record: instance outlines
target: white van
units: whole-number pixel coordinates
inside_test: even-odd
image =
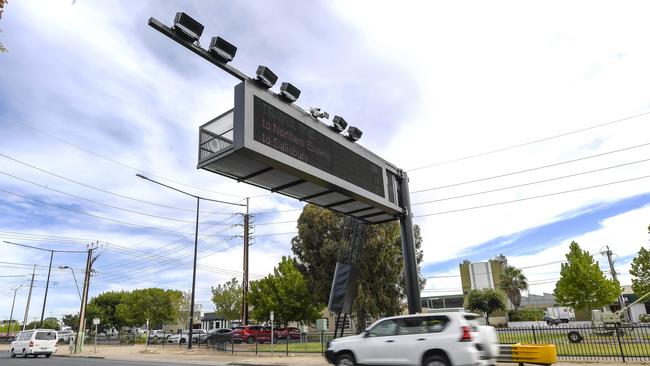
[[[16,339],[11,343],[10,354],[12,358],[19,354],[25,359],[29,354],[35,357],[39,355],[44,355],[48,358],[57,351],[57,331],[50,329],[32,329],[34,330],[22,331],[17,335]]]

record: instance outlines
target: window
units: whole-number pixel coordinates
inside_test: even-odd
[[[35,340],[55,340],[56,338],[56,333],[54,332],[36,332]]]
[[[394,319],[389,319],[379,323],[367,332],[367,335],[370,337],[387,336],[394,335],[397,327],[397,324]]]
[[[437,333],[442,331],[450,320],[445,316],[428,316],[426,317],[412,317],[402,318],[398,320],[399,327],[398,334],[402,335],[430,333]]]

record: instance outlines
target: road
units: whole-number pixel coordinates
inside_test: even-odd
[[[12,359],[7,353],[3,352],[0,355],[0,365],[5,366],[30,366],[35,365],[58,366],[154,366],[158,365],[165,366],[196,366],[196,363],[175,363],[165,362],[143,361],[132,361],[112,360],[87,358],[65,357],[61,357],[53,356],[47,360],[43,355],[37,358],[29,357],[25,359],[19,357]],[[218,366],[227,365],[230,363],[210,363]]]

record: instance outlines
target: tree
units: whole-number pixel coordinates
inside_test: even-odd
[[[101,330],[114,328],[119,330],[125,325],[124,320],[117,315],[117,306],[122,303],[124,298],[128,293],[124,291],[107,291],[91,299],[87,306],[86,311],[87,327],[88,321],[94,318],[100,318],[101,320],[100,326]]]
[[[592,255],[587,250],[582,250],[576,242],[570,243],[570,251],[566,256],[567,262],[561,265],[560,279],[556,284],[554,291],[554,295],[557,302],[562,305],[571,307],[575,309],[586,309],[590,311],[595,308],[601,307],[610,304],[615,301],[621,291],[619,283],[611,280],[606,279],[597,262],[595,262]]]
[[[4,10],[4,8],[5,4],[9,1],[5,0],[0,0],[0,18],[1,20]],[[4,47],[2,43],[0,43],[0,53],[5,52],[7,52],[6,48]]]
[[[36,328],[47,329],[60,330],[60,325],[58,319],[57,319],[53,317],[48,317],[43,320],[43,324],[41,326],[40,321],[35,321],[28,323],[25,329],[38,329]]]
[[[365,327],[365,318],[400,314],[404,307],[405,287],[403,276],[403,259],[401,251],[400,227],[396,222],[368,226],[359,261],[359,286],[356,302],[353,310],[360,321],[360,331]],[[296,255],[298,268],[304,275],[312,297],[316,303],[324,305],[328,303],[332,280],[341,243],[343,239],[343,225],[344,215],[308,203],[304,208],[298,220],[298,235],[292,239],[292,251]],[[418,266],[422,260],[420,228],[415,224],[414,232]],[[424,281],[420,275],[420,287],[424,287]]]
[[[147,319],[151,325],[156,325],[175,320],[177,315],[177,311],[174,306],[176,299],[182,295],[180,291],[170,290],[165,290],[158,288],[148,288],[144,289],[136,289],[124,296],[121,303],[116,306],[116,314],[123,322],[123,324],[130,326],[140,326],[146,324]]]
[[[630,272],[632,279],[632,288],[634,293],[640,296],[650,292],[650,252],[644,248],[642,246],[636,257],[632,260]]]
[[[68,315],[64,315],[62,321],[65,326],[69,326],[72,330],[76,332],[78,331],[79,319],[79,315],[77,314],[66,314]]]
[[[521,291],[528,291],[528,284],[527,279],[520,269],[509,265],[507,265],[503,270],[500,276],[500,287],[515,307],[519,307],[521,303]]]
[[[314,302],[304,278],[297,268],[293,260],[289,257],[282,257],[281,261],[271,274],[260,280],[251,282],[248,296],[248,300],[252,308],[250,316],[259,321],[270,321],[270,311],[274,312],[275,321],[278,325],[285,326],[294,321],[302,324],[315,322],[320,316],[321,306]]]
[[[485,316],[486,322],[489,326],[489,317],[492,312],[499,310],[505,310],[506,306],[504,297],[502,293],[496,290],[489,288],[479,290],[477,289],[470,291],[465,300],[465,307],[472,311],[482,312]]]
[[[220,317],[226,320],[240,319],[242,302],[242,287],[234,276],[231,280],[222,285],[220,284],[211,288],[212,294],[212,301],[215,306],[216,314]]]

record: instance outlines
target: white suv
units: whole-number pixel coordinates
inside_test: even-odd
[[[479,327],[472,321],[479,315],[459,312],[418,314],[385,318],[374,323],[362,334],[332,340],[329,344],[325,355],[328,361],[338,366],[352,366],[357,364],[370,365],[396,365],[439,366],[462,365],[472,366],[495,365],[497,355],[492,352],[494,345],[482,344],[481,339],[496,340],[496,331],[491,327]]]
[[[48,358],[57,351],[57,331],[50,329],[35,329],[27,331],[21,331],[16,338],[16,340],[11,343],[10,354],[12,358],[19,354],[25,359],[29,354],[35,357],[39,355],[44,355]]]

